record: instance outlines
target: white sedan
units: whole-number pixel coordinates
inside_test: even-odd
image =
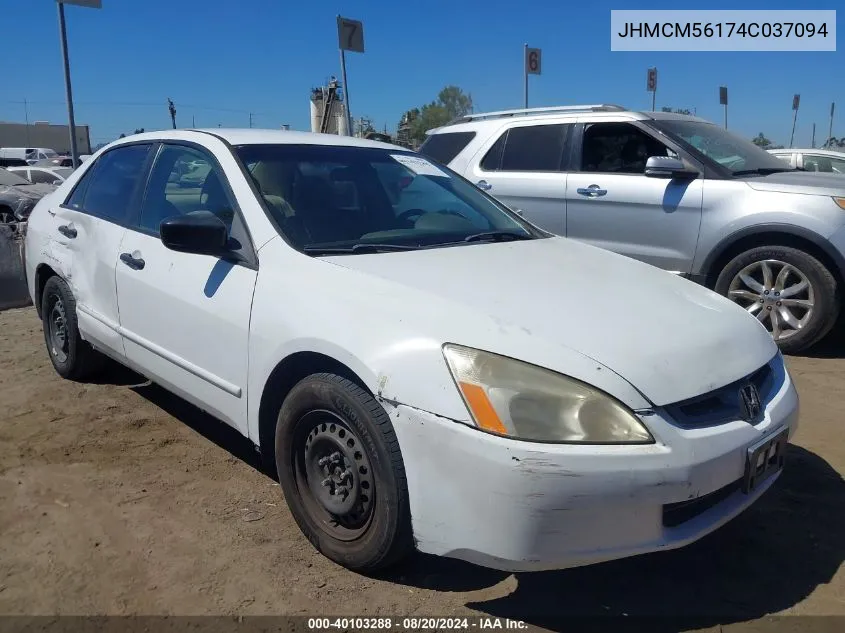
[[[507,570],[563,568],[682,546],[716,529],[756,501],[781,473],[786,443],[797,426],[798,399],[781,355],[759,321],[729,300],[673,275],[616,254],[545,233],[442,166],[397,146],[351,138],[280,131],[218,130],[144,133],[114,143],[96,153],[32,212],[25,244],[29,290],[42,320],[48,353],[59,375],[78,381],[101,369],[107,355],[213,414],[251,440],[277,472],[285,498],[304,535],[325,555],[351,569],[372,570],[396,562],[414,549]],[[197,181],[181,166],[198,162],[206,175]]]

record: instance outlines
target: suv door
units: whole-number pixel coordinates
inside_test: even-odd
[[[563,172],[563,158],[571,124],[551,123],[533,123],[510,124],[495,135],[482,147],[473,159],[466,173],[468,179],[512,209],[522,211],[527,219],[544,229],[560,235],[566,235],[566,207],[565,198],[567,174]]]
[[[580,125],[573,140],[572,170],[567,180],[567,236],[634,258],[676,273],[691,273],[700,228],[703,196],[703,176],[693,179],[668,179],[645,177],[644,172],[647,159],[651,156],[679,156],[678,150],[669,147],[650,132],[631,122],[588,122]]]
[[[248,340],[252,298],[257,274],[257,262],[250,238],[225,174],[210,151],[198,146],[173,142],[161,145],[152,168],[137,221],[126,232],[120,250],[117,272],[117,290],[126,355],[130,362],[156,381],[246,434],[246,403]],[[212,256],[178,252],[166,248],[159,238],[159,224],[166,218],[200,210],[212,211],[229,226],[231,243],[239,247],[247,262],[228,261]]]
[[[47,244],[47,257],[68,283],[74,295],[77,309],[78,328],[83,337],[97,347],[120,357],[124,352],[122,340],[119,333],[119,318],[117,297],[115,289],[115,270],[126,221],[139,201],[151,143],[119,146],[103,154],[87,169],[63,203],[49,210],[52,217],[51,237]]]

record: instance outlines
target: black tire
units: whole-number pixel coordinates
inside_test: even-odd
[[[301,530],[318,551],[344,567],[361,572],[372,572],[397,563],[413,551],[413,542],[406,477],[399,445],[389,416],[374,398],[354,382],[334,374],[322,373],[309,376],[293,387],[280,408],[275,435],[276,466],[282,491],[293,516]],[[328,505],[338,513],[329,512]]]
[[[92,376],[103,369],[106,358],[83,340],[78,330],[75,297],[66,282],[59,277],[53,276],[46,281],[41,297],[42,315],[42,323],[48,354],[57,373],[64,378],[79,381]],[[63,343],[59,343],[54,336],[55,329],[60,327],[56,321],[58,312],[62,313],[64,333]]]
[[[813,291],[813,313],[806,322],[792,334],[777,341],[779,347],[785,353],[796,353],[807,349],[819,341],[828,334],[835,324],[839,314],[841,303],[836,279],[822,262],[800,249],[784,246],[764,246],[751,249],[740,254],[731,260],[720,273],[715,286],[715,291],[728,297],[732,281],[745,268],[757,262],[775,260],[788,264],[796,269],[807,278]],[[767,329],[773,329],[768,324]]]

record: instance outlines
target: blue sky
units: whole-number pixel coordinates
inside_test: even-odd
[[[761,131],[776,142],[788,144],[792,121],[791,95],[802,94],[795,145],[810,145],[812,123],[817,123],[817,143],[826,135],[831,101],[838,103],[833,135],[845,135],[845,54],[841,40],[836,53],[639,53],[610,51],[610,9],[727,9],[844,9],[841,0],[816,0],[809,8],[802,2],[774,0],[716,1],[696,3],[660,2],[534,0],[530,2],[492,0],[403,2],[337,0],[333,3],[292,0],[104,0],[102,11],[68,6],[66,12],[77,122],[90,124],[92,143],[111,140],[122,132],[169,127],[166,98],[176,101],[178,125],[217,126],[248,126],[250,111],[256,127],[309,129],[309,90],[339,71],[335,16],[339,14],[364,21],[366,54],[347,54],[352,116],[371,117],[378,128],[394,129],[403,111],[432,100],[443,85],[454,84],[471,93],[478,111],[522,106],[522,43],[543,49],[543,75],[530,78],[530,106],[607,102],[649,110],[652,98],[645,90],[646,68],[659,68],[658,106],[696,108],[699,116],[722,122],[717,87],[728,84],[730,94],[729,126],[749,137]],[[24,121],[24,99],[28,100],[29,120],[66,121],[56,9],[54,0],[0,0],[4,53],[0,58],[0,120]]]

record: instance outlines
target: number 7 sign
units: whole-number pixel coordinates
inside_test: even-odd
[[[361,21],[353,20],[345,18],[339,16],[337,19],[339,48],[347,51],[363,53],[364,48],[363,25]]]

